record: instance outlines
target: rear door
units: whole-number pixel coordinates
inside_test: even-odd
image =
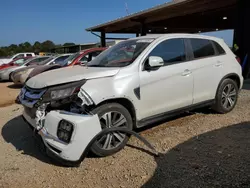
[[[197,104],[198,103],[203,102],[214,99],[217,89],[219,83],[221,79],[221,70],[223,66],[223,61],[218,57],[217,50],[214,45],[213,41],[205,39],[196,38],[190,39],[189,40],[188,38],[191,51],[193,58],[192,65],[193,63],[193,70],[192,70],[194,78],[194,83],[193,104]]]

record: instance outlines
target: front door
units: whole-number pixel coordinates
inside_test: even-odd
[[[169,39],[164,41],[159,44],[149,53],[148,57],[152,56],[156,56],[161,57],[164,61],[164,66],[163,66],[156,70],[146,71],[148,70],[141,70],[139,74],[140,74],[140,114],[141,119],[142,119],[184,107],[192,105],[193,97],[193,77],[191,69],[192,64],[187,61],[187,57],[184,43],[184,39]],[[145,60],[144,66],[147,64],[148,60]]]

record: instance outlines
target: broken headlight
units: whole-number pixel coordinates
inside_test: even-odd
[[[59,123],[57,133],[57,137],[62,141],[66,143],[69,143],[71,139],[74,128],[73,124],[65,120],[61,120]]]
[[[50,96],[52,100],[60,99],[68,97],[72,95],[77,88],[75,87],[71,87],[73,88],[68,88],[64,89],[51,91]]]
[[[70,83],[53,87],[49,88],[45,94],[44,94],[43,98],[43,102],[59,100],[60,99],[64,99],[69,97],[79,92],[81,87],[86,81],[87,80],[82,80],[82,81]]]

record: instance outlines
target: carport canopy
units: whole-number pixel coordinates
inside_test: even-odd
[[[235,26],[235,18],[237,7],[237,0],[176,0],[133,14],[102,24],[87,29],[85,30],[93,32],[110,33],[124,33],[139,34],[144,35],[147,33],[175,33],[179,32],[192,33],[204,32],[220,30],[233,29]]]

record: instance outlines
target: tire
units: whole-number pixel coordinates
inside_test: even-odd
[[[111,122],[110,127],[125,127],[130,130],[134,129],[133,128],[133,123],[131,115],[127,109],[123,106],[117,103],[107,103],[109,104],[104,104],[100,106],[99,106],[93,110],[92,111],[93,114],[98,114],[101,123],[102,129],[104,129],[108,128],[107,126],[108,122]],[[118,152],[119,151],[124,148],[129,139],[129,137],[125,134],[124,134],[117,132],[118,133],[114,133],[106,135],[100,138],[92,145],[91,150],[94,154],[100,157],[103,157],[111,155]],[[106,120],[111,118],[111,121]]]
[[[230,79],[226,79],[224,80],[223,80],[218,89],[217,92],[214,106],[212,107],[213,109],[214,110],[219,113],[224,114],[231,112],[234,108],[237,103],[239,90],[237,83],[234,80]]]
[[[12,82],[14,81],[12,80],[11,77],[13,73],[12,71],[9,75],[9,81]]]

